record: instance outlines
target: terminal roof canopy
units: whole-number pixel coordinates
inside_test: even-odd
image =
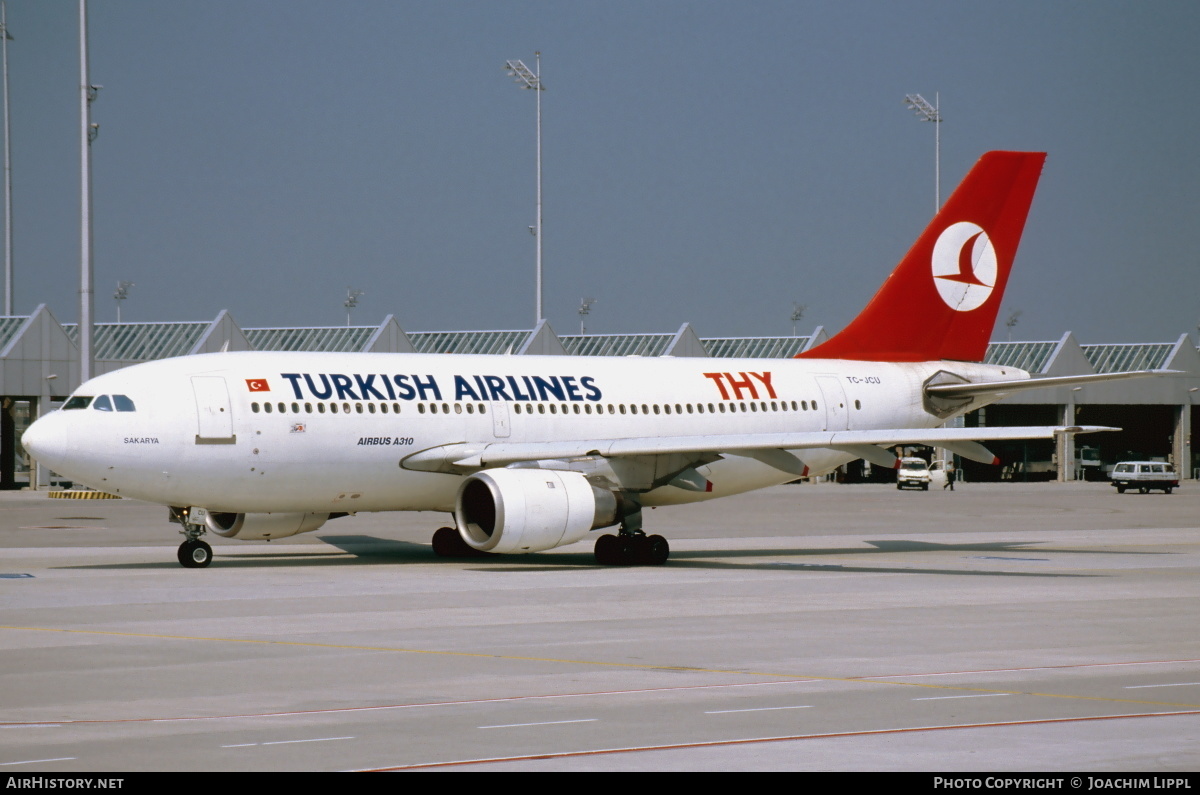
[[[405,332],[391,314],[378,326],[271,328],[240,328],[225,311],[211,321],[95,324],[96,373],[102,373],[144,361],[223,350],[414,352],[444,354],[627,356],[683,356],[721,358],[788,359],[828,338],[822,327],[805,336],[701,338],[687,322],[673,333],[557,335],[544,320],[535,329]],[[1186,334],[1172,343],[1079,344],[1069,332],[1055,341],[992,342],[986,351],[986,363],[1020,368],[1036,376],[1116,372],[1129,370],[1166,369],[1183,371],[1179,378],[1141,379],[1075,393],[1073,401],[1112,399],[1118,403],[1178,403],[1176,392],[1182,394],[1200,378],[1200,353]],[[43,305],[30,316],[0,316],[0,396],[68,395],[78,386],[78,325],[58,323]],[[1035,390],[1016,402],[1055,402],[1058,397]]]

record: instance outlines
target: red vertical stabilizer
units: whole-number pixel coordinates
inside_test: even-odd
[[[1043,164],[1046,153],[988,152],[978,161],[868,305],[845,329],[826,342],[795,357],[907,362],[940,360],[981,361],[984,357]]]

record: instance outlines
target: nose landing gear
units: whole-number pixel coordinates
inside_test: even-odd
[[[177,555],[180,564],[187,568],[205,568],[212,562],[212,549],[207,543],[198,539],[190,539],[185,541],[180,545]]]
[[[188,568],[205,568],[212,562],[212,550],[210,545],[199,539],[207,530],[204,524],[197,524],[190,521],[190,510],[186,508],[170,507],[169,512],[170,521],[179,524],[181,528],[180,533],[185,536],[185,540],[177,550],[177,559],[182,566]]]

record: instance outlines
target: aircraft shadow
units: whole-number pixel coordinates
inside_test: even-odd
[[[981,570],[973,569],[831,564],[786,561],[779,558],[818,558],[828,556],[856,556],[912,552],[1019,553],[1042,555],[1069,554],[1174,554],[1167,552],[1118,552],[1110,550],[1060,549],[1040,546],[1046,542],[994,542],[953,544],[890,539],[866,541],[867,547],[789,549],[673,550],[667,566],[680,568],[863,573],[892,573],[1049,578],[1095,577],[1104,575],[1054,572]],[[243,553],[218,547],[213,563],[221,567],[265,568],[270,567],[423,564],[472,565],[472,570],[505,573],[544,571],[572,571],[613,568],[596,564],[592,552],[555,553],[552,563],[545,556],[495,556],[444,558],[434,554],[430,545],[363,535],[326,535],[317,538],[339,552],[322,553],[309,550],[291,552],[283,545],[277,553],[264,554],[261,548]],[[167,569],[179,567],[172,556],[150,563],[80,565],[55,567],[61,569]],[[1023,562],[1048,562],[1050,557],[1005,557],[997,555],[978,555],[979,560]],[[775,560],[745,561],[749,558],[770,558]]]

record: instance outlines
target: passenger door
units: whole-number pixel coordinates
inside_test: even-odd
[[[234,433],[230,400],[225,379],[219,376],[196,376],[191,378],[196,404],[198,425],[195,444],[236,444],[236,437]]]

